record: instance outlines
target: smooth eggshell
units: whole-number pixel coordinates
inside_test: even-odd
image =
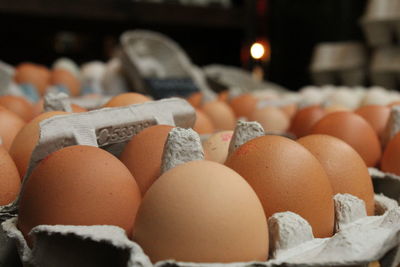
[[[326,111],[321,107],[318,105],[314,105],[316,106],[311,106],[301,109],[297,112],[292,120],[290,128],[290,132],[291,132],[298,137],[301,137],[306,135],[309,134],[311,129],[314,124],[324,116],[326,115]]]
[[[266,132],[283,133],[287,131],[290,125],[290,121],[287,115],[283,111],[275,107],[269,106],[261,109],[257,109],[249,116],[250,120],[259,122],[262,126]]]
[[[24,120],[14,113],[5,108],[1,107],[0,108],[0,134],[3,146],[7,151],[9,150],[14,139],[18,133],[24,126],[26,124]]]
[[[228,154],[229,146],[233,135],[233,131],[221,131],[223,132],[218,132],[212,135],[204,142],[203,143],[203,148],[208,160],[217,162],[222,164],[226,161]]]
[[[202,107],[202,111],[210,118],[216,130],[232,130],[234,129],[236,125],[236,121],[234,113],[230,107],[224,102],[220,101],[213,101],[207,103]]]
[[[26,238],[33,227],[44,224],[49,225],[114,225],[123,228],[129,236],[132,232],[136,215],[141,199],[139,190],[135,181],[128,169],[113,155],[97,147],[79,145],[64,148],[53,153],[39,163],[30,176],[25,185],[19,201],[18,227]]]
[[[336,112],[327,115],[324,117],[314,125],[311,131],[312,134],[327,134],[338,138],[344,141],[356,150],[364,160],[368,167],[372,167],[377,164],[381,156],[381,146],[377,135],[368,122],[360,116],[352,112]]]
[[[196,109],[196,120],[194,125],[193,128],[198,134],[210,134],[214,132],[215,130],[214,125],[213,125],[211,120],[210,119],[205,113],[198,109]]]
[[[15,200],[19,193],[21,184],[18,171],[12,159],[8,153],[3,146],[0,146],[0,206],[6,205],[10,203]]]
[[[380,138],[382,138],[390,115],[391,110],[390,107],[378,105],[368,105],[361,107],[354,112],[359,115],[365,119],[372,127]]]
[[[381,170],[385,172],[393,173],[397,175],[400,175],[400,133],[398,133],[392,138],[386,147],[383,154],[381,161]]]
[[[192,161],[176,167],[163,174],[153,185],[145,195],[138,213],[133,238],[143,249],[153,262],[170,259],[188,262],[233,262],[266,261],[268,254],[268,229],[265,216],[259,200],[253,190],[240,175],[223,165],[208,161]]]
[[[203,95],[201,92],[198,92],[191,94],[187,99],[187,101],[195,108],[200,108],[200,107],[202,103]]]
[[[84,108],[80,106],[75,104],[71,104],[72,112],[77,113],[88,112],[86,111],[89,111]]]
[[[164,146],[169,133],[174,127],[167,125],[156,125],[145,129],[131,139],[125,147],[120,156],[120,159],[130,171],[135,178],[142,194],[142,196],[160,175],[160,171]]]
[[[113,107],[126,106],[134,104],[138,104],[147,102],[151,101],[151,99],[141,94],[131,92],[133,93],[126,93],[120,94],[114,97],[107,102],[104,106],[105,107]]]
[[[23,97],[10,95],[3,95],[5,96],[0,96],[0,105],[8,109],[16,114],[22,118],[26,122],[32,119],[33,114],[33,105]]]
[[[64,115],[69,113],[58,111],[49,112],[43,113],[35,118],[23,127],[20,131],[16,136],[10,148],[9,152],[15,163],[22,179],[28,167],[31,155],[39,139],[39,123],[44,120],[51,117],[58,115]]]
[[[240,117],[244,117],[249,118],[255,109],[258,101],[255,97],[250,94],[243,94],[234,98],[230,101],[230,106],[234,112],[236,117],[238,118]]]
[[[339,193],[348,193],[361,199],[365,202],[366,206],[367,215],[372,216],[374,215],[374,193],[372,181],[365,163],[358,153],[350,146],[338,138],[326,135],[311,135],[301,138],[297,141],[306,148],[317,158],[324,168],[332,186],[334,196]]]
[[[51,78],[51,84],[58,86],[63,86],[67,88],[68,89],[71,96],[75,96],[79,95],[80,91],[80,87],[81,85],[79,80],[70,72],[66,70],[57,68],[53,70]]]
[[[17,66],[14,78],[18,84],[28,84],[32,85],[37,89],[39,94],[42,95],[44,94],[50,82],[50,71],[46,67],[30,63],[22,63]]]
[[[268,135],[253,139],[236,149],[228,158],[225,164],[240,174],[250,184],[257,194],[261,201],[267,218],[278,212],[290,211],[296,213],[308,221],[313,228],[313,232],[316,237],[328,237],[332,236],[334,225],[334,208],[332,188],[328,178],[322,166],[316,158],[305,148],[296,142],[284,137]]]

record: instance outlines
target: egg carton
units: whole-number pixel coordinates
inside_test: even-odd
[[[7,93],[7,91],[10,85],[13,80],[14,75],[15,71],[14,67],[2,61],[0,61],[0,91],[1,89],[0,93],[3,94]]]
[[[384,46],[393,44],[395,39],[400,40],[400,0],[369,0],[365,13],[361,19],[360,23],[365,33],[367,41],[371,46]]]
[[[371,80],[373,84],[385,87],[385,88],[394,89],[398,88],[400,84],[400,48],[395,46],[385,46],[387,47],[378,48],[374,50],[372,57],[370,66]]]
[[[334,84],[338,84],[350,86],[363,85],[366,77],[366,65],[367,61],[366,54],[364,47],[361,43],[355,42],[338,42],[336,43],[319,43],[314,49],[310,68],[313,81],[317,85]]]

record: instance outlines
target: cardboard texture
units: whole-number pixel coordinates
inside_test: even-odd
[[[396,202],[380,194],[375,199],[378,216],[366,216],[363,202],[352,195],[335,195],[335,204],[337,232],[333,237],[320,239],[313,237],[311,226],[298,215],[291,212],[276,213],[268,221],[270,234],[271,254],[269,261],[224,264],[212,263],[186,263],[170,261],[157,262],[154,266],[235,266],[239,267],[250,266],[366,266],[371,262],[381,260],[381,266],[395,267],[400,261],[400,253],[397,246],[400,242],[400,209]],[[149,259],[143,252],[140,246],[126,237],[123,230],[117,227],[100,225],[95,226],[39,225],[31,230],[34,242],[33,249],[29,248],[21,233],[16,227],[18,200],[11,205],[0,210],[0,266],[18,266],[20,261],[25,267],[38,266],[121,266],[125,267],[139,266],[146,267],[152,265]],[[33,153],[25,181],[36,164],[50,153],[66,146],[77,144],[98,146],[109,150],[112,145],[125,143],[132,136],[144,128],[156,123],[171,124],[181,127],[191,127],[194,123],[194,110],[186,101],[178,99],[169,99],[118,108],[111,108],[80,114],[64,115],[51,118],[42,122],[39,142]],[[166,146],[171,150],[182,149],[175,141],[183,136],[185,146],[184,151],[196,151],[195,156],[203,156],[201,149],[199,136],[191,131],[177,128],[170,136]],[[382,180],[393,176],[371,169],[374,179]],[[249,125],[242,123],[235,131],[243,130]],[[187,145],[194,141],[195,145]]]

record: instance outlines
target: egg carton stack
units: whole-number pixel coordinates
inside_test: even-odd
[[[364,84],[366,79],[366,71],[367,57],[365,49],[361,43],[355,42],[338,42],[336,43],[319,43],[314,49],[310,68],[313,82],[317,85],[323,85],[330,84],[350,86],[355,86]]]
[[[368,43],[373,49],[370,67],[371,83],[385,87],[385,88],[394,89],[398,88],[400,83],[399,77],[400,73],[399,64],[400,66],[400,51],[398,45],[400,38],[400,0],[369,0],[365,13],[361,20],[361,24],[364,30]]]
[[[396,267],[400,261],[398,246],[400,242],[400,209],[397,202],[381,195],[375,196],[375,216],[366,216],[364,202],[352,195],[339,195],[334,196],[336,218],[335,223],[336,234],[329,238],[314,238],[311,226],[300,216],[290,212],[277,213],[268,219],[271,252],[269,261],[261,262],[247,262],[223,264],[219,263],[198,263],[167,261],[156,262],[155,266],[289,266],[366,266],[371,262],[380,261],[381,266]],[[128,239],[123,229],[113,226],[99,226],[39,225],[30,231],[35,241],[32,249],[27,243],[17,226],[18,214],[18,199],[15,203],[0,208],[0,266],[18,266],[19,261],[26,266],[154,266],[138,244]],[[34,167],[43,159],[53,152],[68,146],[79,144],[100,147],[118,155],[123,147],[130,138],[146,127],[157,124],[166,124],[186,128],[193,126],[195,118],[193,109],[185,100],[175,99],[168,99],[127,107],[103,109],[80,114],[64,115],[48,119],[40,123],[40,138],[31,158],[30,165],[23,181],[23,188]],[[166,143],[163,170],[166,170],[181,163],[202,158],[203,154],[199,137],[191,130],[177,128],[170,133]],[[264,133],[260,124],[240,122],[235,130],[231,145],[231,150]]]

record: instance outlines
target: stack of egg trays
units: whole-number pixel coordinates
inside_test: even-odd
[[[399,87],[400,83],[400,50],[398,46],[400,39],[400,0],[369,0],[364,14],[360,21],[360,23],[364,31],[368,43],[373,49],[369,70],[372,84],[382,86],[389,89],[395,89]]]
[[[355,42],[337,42],[333,43],[319,43],[314,49],[310,68],[312,79],[315,84],[320,86],[330,84],[334,85],[357,86],[364,84],[366,78],[367,60],[365,48],[361,43]]]
[[[399,245],[400,241],[400,209],[396,201],[380,195],[375,196],[377,216],[366,216],[364,203],[355,197],[346,195],[335,195],[336,224],[336,234],[330,238],[314,238],[309,224],[299,216],[290,212],[276,213],[269,220],[271,255],[270,260],[263,262],[232,263],[228,264],[210,263],[193,263],[169,261],[157,262],[155,266],[235,266],[239,267],[250,266],[365,266],[378,259],[383,267],[396,267],[400,261]],[[128,239],[123,229],[113,226],[101,226],[41,225],[34,228],[31,233],[36,238],[33,249],[29,248],[23,236],[16,226],[17,218],[17,204],[13,204],[5,207],[0,207],[0,266],[41,266],[127,266],[154,266],[138,244]],[[52,152],[69,145],[82,144],[102,147],[117,155],[131,136],[119,136],[115,139],[113,133],[122,127],[131,128],[131,133],[155,124],[166,123],[188,128],[194,124],[194,110],[186,101],[178,99],[169,99],[119,108],[111,108],[50,118],[41,123],[40,139],[33,153],[27,177],[37,162]],[[373,178],[384,180],[395,176],[371,170]],[[390,190],[383,185],[382,191]]]

